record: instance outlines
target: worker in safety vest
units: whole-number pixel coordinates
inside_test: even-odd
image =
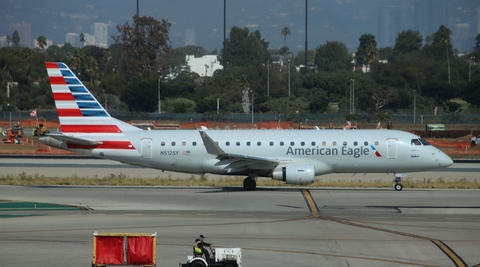
[[[206,247],[210,247],[213,243],[208,243],[204,242],[204,238],[206,238],[202,235],[200,235],[195,241],[194,249],[196,253],[201,254],[203,253],[204,254],[206,259],[209,260],[210,260],[210,256],[208,251],[204,248]]]

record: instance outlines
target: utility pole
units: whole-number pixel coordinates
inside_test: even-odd
[[[414,124],[416,124],[416,92],[417,91],[413,90],[414,94]]]
[[[307,68],[308,50],[308,23],[307,25],[308,17],[308,0],[306,0],[305,18],[305,72],[305,76],[307,76]]]
[[[354,98],[355,86],[354,88],[355,79],[351,79],[352,81],[352,110],[351,114],[354,114],[355,113],[354,108],[354,104],[355,100]]]
[[[158,82],[158,113],[161,113],[161,102],[160,95],[161,97],[160,92],[160,84],[161,80],[159,77]]]

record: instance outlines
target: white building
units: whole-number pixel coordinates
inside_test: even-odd
[[[186,59],[187,65],[189,65],[191,72],[194,72],[198,74],[203,77],[212,77],[215,71],[223,68],[218,59],[216,55],[206,55],[202,57],[196,58],[192,55],[186,55]]]
[[[95,36],[85,33],[84,32],[84,37],[85,41],[84,46],[90,46],[88,45],[95,46],[96,43],[95,38],[96,40]]]
[[[79,47],[81,46],[80,39],[80,35],[77,33],[67,33],[66,38],[66,43],[70,43],[73,47]]]
[[[105,23],[98,22],[94,23],[94,31],[95,41],[95,45],[99,47],[106,48],[108,47],[108,25]]]

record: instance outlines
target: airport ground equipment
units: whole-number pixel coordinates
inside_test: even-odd
[[[93,232],[93,254],[92,267],[109,266],[156,266],[156,239],[157,233],[143,234],[145,233],[103,233]]]
[[[44,133],[49,133],[49,131],[47,127],[47,122],[45,118],[41,117],[40,117],[36,119],[36,127],[35,125],[33,135],[36,136],[42,136],[46,134]]]
[[[475,136],[471,138],[470,142],[472,147],[480,144],[480,135],[476,136]]]
[[[194,256],[187,256],[187,262],[183,264],[180,262],[179,267],[242,267],[242,248],[215,248],[207,247],[210,251],[211,259],[209,260],[206,259],[200,254],[195,253],[195,250],[193,250]]]

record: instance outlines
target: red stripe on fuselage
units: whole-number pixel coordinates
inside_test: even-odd
[[[121,133],[122,131],[115,125],[83,125],[80,124],[76,125],[61,125],[61,129],[63,133]]]
[[[57,109],[58,118],[59,117],[83,117],[82,113],[81,113],[80,109]]]
[[[87,145],[71,144],[67,142],[67,147],[70,149],[125,149],[132,150],[136,149],[133,146],[129,141],[102,141],[101,140],[102,144],[96,145]]]
[[[58,93],[53,93],[54,100],[57,101],[76,101],[71,93],[60,93],[56,92]]]
[[[49,78],[51,86],[52,85],[65,85],[66,83],[66,82],[63,76],[50,76]]]

